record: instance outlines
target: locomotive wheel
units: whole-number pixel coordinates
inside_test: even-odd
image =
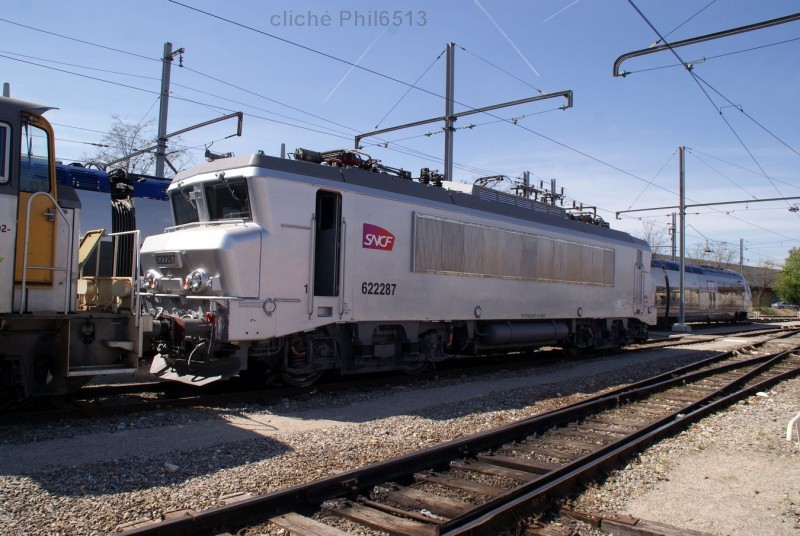
[[[282,372],[280,375],[281,380],[286,384],[292,387],[307,387],[317,382],[323,374],[323,371],[316,371],[309,373],[298,373]]]
[[[423,361],[406,365],[403,369],[404,372],[409,375],[415,375],[424,373],[429,371],[433,369],[434,367],[433,363]]]
[[[586,349],[581,348],[571,345],[565,345],[561,348],[564,354],[571,358],[580,358],[586,353]]]

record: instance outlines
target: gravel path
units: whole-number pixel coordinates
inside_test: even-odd
[[[800,379],[793,379],[696,423],[683,432],[651,447],[630,461],[624,469],[612,472],[604,482],[590,486],[582,495],[566,503],[570,509],[596,512],[613,512],[683,528],[721,535],[761,536],[800,535],[800,445],[796,434],[792,443],[786,440],[787,423],[800,412]],[[573,534],[587,535],[595,533],[586,525],[561,518],[557,522],[571,527]]]
[[[3,427],[0,436],[0,533],[18,535],[53,534],[107,534],[119,524],[143,518],[160,519],[166,512],[183,509],[203,510],[221,504],[227,494],[241,493],[259,494],[337,473],[413,450],[490,428],[579,400],[602,389],[639,379],[676,366],[676,350],[659,350],[637,355],[629,354],[513,373],[498,373],[480,381],[468,380],[337,395],[312,395],[301,400],[285,400],[277,406],[188,410],[104,420]],[[800,410],[800,381],[794,381],[741,408],[765,408],[764,412],[729,418],[707,432],[705,444],[682,435],[670,441],[688,442],[690,446],[654,447],[599,487],[591,489],[576,501],[580,506],[619,510],[624,506],[653,515],[653,504],[633,502],[637,490],[670,492],[657,477],[671,469],[670,452],[677,452],[678,460],[688,460],[686,453],[722,438],[729,443],[718,460],[738,464],[732,456],[743,454],[753,463],[778,451],[788,465],[777,470],[777,479],[800,482],[796,471],[800,456],[790,444],[780,439],[789,417]],[[767,497],[767,491],[778,488],[759,485],[746,493],[768,500],[785,527],[797,531],[797,492]],[[720,471],[708,471],[708,485],[726,475]],[[766,415],[773,419],[762,428],[752,425]],[[575,524],[576,534],[590,534],[592,530]],[[770,438],[769,448],[756,441],[760,437]],[[742,340],[728,339],[727,347],[739,345]],[[710,446],[696,452],[709,455]],[[678,361],[689,362],[691,358],[684,354]],[[693,347],[694,358],[704,350]],[[705,421],[694,427],[711,426]]]

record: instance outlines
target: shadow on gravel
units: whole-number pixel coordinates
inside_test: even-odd
[[[150,458],[137,457],[82,466],[77,468],[61,468],[51,471],[41,481],[44,489],[51,494],[62,496],[104,495],[131,492],[138,492],[163,486],[180,485],[196,477],[210,476],[219,471],[242,467],[284,454],[290,451],[282,442],[266,438],[256,438],[188,452]],[[31,475],[35,480],[37,475]],[[223,489],[220,494],[227,492]]]
[[[717,351],[683,348],[664,348],[569,360],[521,370],[498,371],[488,375],[429,381],[421,385],[376,387],[356,392],[331,394],[311,393],[298,400],[285,399],[279,403],[238,409],[207,409],[203,418],[194,417],[194,422],[181,421],[183,413],[175,412],[172,425],[149,428],[137,425],[111,432],[86,431],[73,437],[15,444],[0,444],[0,485],[4,476],[25,476],[32,479],[48,492],[58,496],[102,495],[147,490],[187,482],[193,478],[212,475],[218,471],[234,469],[293,452],[289,445],[268,436],[276,430],[271,424],[287,418],[298,424],[294,429],[280,428],[283,433],[323,427],[335,423],[358,424],[395,416],[413,416],[425,419],[444,421],[472,415],[486,416],[493,411],[520,410],[520,419],[532,416],[528,406],[553,398],[584,394],[590,395],[604,389],[641,380],[716,355]],[[553,408],[569,402],[562,400],[552,403]]]
[[[164,427],[131,429],[29,443],[0,445],[0,490],[3,477],[22,477],[34,480],[46,491],[58,496],[100,495],[138,491],[185,482],[195,477],[204,476],[269,459],[291,452],[291,448],[280,441],[263,435],[266,431],[263,424],[253,425],[256,430],[232,424],[220,415],[188,425],[176,425]],[[231,411],[225,411],[225,416],[231,416]]]

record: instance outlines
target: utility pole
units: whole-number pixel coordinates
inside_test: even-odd
[[[679,283],[680,287],[679,302],[679,314],[678,323],[673,325],[672,330],[678,332],[688,332],[692,329],[685,323],[685,232],[686,228],[685,219],[685,146],[679,146],[679,207],[680,229],[680,272]]]
[[[453,145],[455,128],[454,127],[455,120],[454,115],[454,63],[455,43],[451,42],[447,44],[446,53],[446,86],[445,109],[445,124],[444,131],[445,139],[444,162],[444,170],[445,180],[452,181],[453,163]]]
[[[671,260],[674,261],[676,260],[676,238],[677,240],[676,231],[676,213],[673,212],[671,216],[671,226],[670,230],[671,238]]]
[[[541,100],[559,97],[565,97],[567,102],[561,109],[571,108],[573,104],[573,94],[571,90],[542,94],[536,96],[468,110],[458,113],[454,113],[454,88],[455,84],[454,67],[455,43],[447,43],[446,68],[445,114],[439,117],[421,120],[393,127],[372,131],[355,136],[355,149],[359,149],[362,139],[398,130],[436,122],[444,121],[445,146],[444,151],[444,178],[449,181],[453,181],[453,142],[455,129],[454,125],[456,120],[461,117]]]
[[[740,275],[743,275],[743,266],[744,258],[743,260],[744,243],[744,239],[740,237],[739,256],[739,263]]]
[[[164,55],[162,58],[162,71],[158,133],[156,159],[156,171],[155,173],[157,177],[164,178],[164,166],[166,158],[167,136],[167,125],[170,77],[171,67],[174,56],[180,56],[180,63],[182,66],[182,55],[185,51],[182,47],[173,52],[172,47],[172,43],[168,42],[164,44]]]

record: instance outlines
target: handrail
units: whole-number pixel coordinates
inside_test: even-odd
[[[30,266],[31,268],[40,270],[63,271],[67,273],[65,291],[64,314],[69,314],[70,293],[72,285],[72,255],[73,249],[72,226],[69,220],[62,212],[55,198],[46,192],[35,192],[28,198],[27,205],[24,239],[21,289],[20,314],[24,314],[27,304],[27,279],[28,259],[28,251],[30,228],[31,207],[32,201],[35,197],[41,195],[45,196],[52,202],[54,209],[54,213],[58,213],[67,225],[69,231],[68,250],[68,267],[47,266]],[[53,264],[55,265],[55,251],[54,253]],[[56,239],[54,226],[54,241]]]
[[[346,250],[347,238],[346,234],[347,228],[346,219],[342,216],[341,223],[340,236],[339,238],[341,246],[341,254],[339,258],[340,282],[339,295],[340,293],[340,309],[339,314],[341,320],[344,315],[345,311],[345,302],[346,298],[345,293],[346,273],[345,275],[346,259]]]
[[[208,221],[200,221],[187,223],[164,228],[165,233],[197,227],[215,226],[229,224],[245,224],[249,223],[249,220],[238,218],[233,218],[229,219]]]
[[[131,274],[132,280],[130,300],[131,307],[135,309],[135,326],[139,327],[141,313],[140,308],[140,296],[138,290],[139,285],[140,263],[140,229],[130,231],[123,231],[110,233],[106,236],[114,237],[113,273],[116,277],[117,258],[118,250],[118,237],[125,235],[134,235],[135,246],[133,248]]]
[[[311,229],[310,252],[310,265],[308,285],[308,306],[307,308],[309,319],[313,316],[314,304],[314,287],[315,271],[316,235],[316,214],[312,212],[311,219]]]

